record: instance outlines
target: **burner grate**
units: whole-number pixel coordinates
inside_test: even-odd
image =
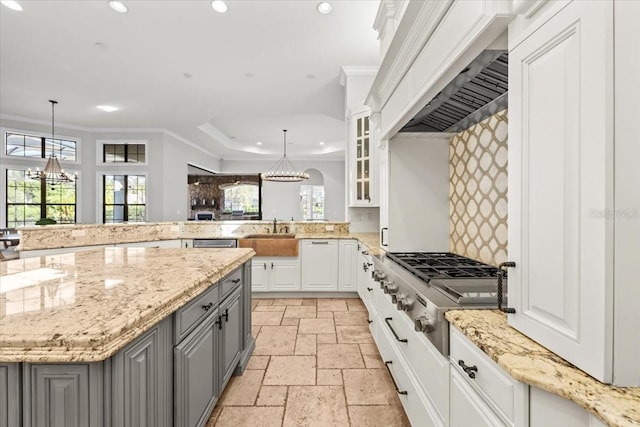
[[[445,278],[485,278],[496,277],[497,273],[497,268],[490,265],[455,254],[451,253],[427,253],[423,252],[409,253],[386,253],[388,257],[421,279],[427,282],[432,279],[436,278],[440,279]]]

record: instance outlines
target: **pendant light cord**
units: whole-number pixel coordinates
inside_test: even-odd
[[[54,144],[55,136],[55,104],[57,104],[57,101],[53,100],[48,100],[51,104],[52,110],[52,155],[55,156],[55,142]]]
[[[283,130],[284,134],[284,148],[283,153],[284,151],[283,157],[286,157],[286,134],[287,130],[285,130],[287,129]]]

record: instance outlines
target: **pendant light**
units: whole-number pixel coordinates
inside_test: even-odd
[[[305,172],[297,171],[290,161],[288,159],[286,153],[286,134],[287,130],[283,130],[284,134],[284,150],[283,157],[268,171],[261,174],[261,178],[266,181],[287,182],[297,182],[309,179],[309,175]]]
[[[29,169],[27,173],[27,176],[35,180],[44,181],[54,190],[57,184],[73,182],[78,179],[77,172],[73,178],[62,169],[55,154],[55,127],[54,123],[55,113],[55,106],[58,102],[54,100],[50,100],[52,111],[52,124],[51,147],[51,154],[47,160],[45,167],[41,172],[38,167],[34,173]],[[60,146],[60,151],[62,151],[62,146]]]

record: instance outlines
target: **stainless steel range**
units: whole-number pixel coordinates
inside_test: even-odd
[[[449,352],[449,326],[444,316],[445,312],[452,309],[479,308],[498,308],[498,268],[452,253],[433,253],[417,252],[405,253],[391,252],[378,258],[374,258],[374,268],[373,277],[383,291],[391,296],[391,302],[395,304],[398,310],[405,312],[414,323],[416,331],[423,332],[439,351],[446,356]]]

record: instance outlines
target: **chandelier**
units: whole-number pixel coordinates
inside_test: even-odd
[[[269,170],[261,174],[261,178],[266,181],[287,182],[297,182],[309,179],[309,175],[307,173],[298,171],[296,169],[288,159],[286,153],[286,134],[287,130],[283,130],[284,134],[284,153],[282,158]]]
[[[64,171],[61,167],[58,159],[55,154],[55,127],[54,123],[55,113],[55,105],[58,102],[54,100],[50,100],[52,111],[52,124],[51,147],[51,154],[48,158],[44,170],[40,171],[38,167],[35,172],[32,172],[30,168],[28,169],[27,176],[34,180],[43,181],[53,189],[58,184],[73,182],[79,178],[76,172],[73,177]],[[60,145],[60,151],[62,151],[62,145]]]

